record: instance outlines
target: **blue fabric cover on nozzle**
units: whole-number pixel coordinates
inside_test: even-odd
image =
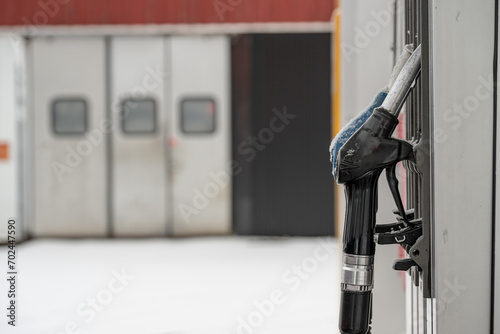
[[[376,108],[380,106],[383,102],[387,95],[387,91],[380,91],[375,97],[369,105],[367,109],[361,112],[346,125],[340,131],[335,137],[331,143],[330,147],[331,159],[333,166],[333,170],[332,172],[335,178],[335,173],[337,161],[337,155],[340,149],[345,143],[366,121]]]

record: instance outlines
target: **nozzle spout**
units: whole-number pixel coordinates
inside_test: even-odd
[[[421,69],[421,46],[419,45],[410,56],[394,82],[380,108],[384,109],[397,117],[414,81]]]

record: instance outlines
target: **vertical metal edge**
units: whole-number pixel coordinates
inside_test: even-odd
[[[36,191],[35,176],[35,155],[34,114],[34,98],[27,98],[26,111],[24,142],[26,144],[26,148],[24,151],[24,174],[26,178],[23,191],[26,193],[23,196],[26,202],[25,208],[26,228],[27,237],[31,237],[34,233],[36,223],[35,219],[36,207],[35,195]],[[26,71],[26,96],[34,97],[34,70],[33,39],[26,38],[26,60],[27,64]]]
[[[237,46],[231,48],[231,79],[232,83],[231,100],[231,122],[232,126],[231,135],[233,144],[231,151],[231,158],[242,168],[241,172],[232,176],[232,224],[233,232],[240,235],[248,235],[254,233],[255,227],[252,210],[254,195],[253,190],[255,186],[251,181],[254,170],[253,164],[248,163],[238,151],[239,144],[252,134],[254,119],[249,111],[253,109],[254,100],[252,94],[254,90],[255,80],[255,75],[252,71],[255,65],[256,57],[254,50],[254,46],[256,35],[248,34],[244,34],[235,36],[233,41]],[[246,101],[246,104],[236,103],[239,101]]]
[[[432,17],[432,0],[422,0],[422,20],[421,24],[422,34],[422,66],[421,79],[422,87],[421,91],[422,105],[424,108],[422,116],[422,153],[417,161],[418,168],[422,175],[421,182],[421,195],[420,200],[422,207],[423,229],[423,242],[422,246],[426,248],[428,259],[427,264],[427,268],[423,268],[422,276],[424,298],[430,298],[434,297],[433,258],[433,248],[434,204],[433,193],[434,195],[433,165],[433,153],[434,137],[433,133],[434,125],[433,90],[432,80],[431,76],[432,72],[432,35],[431,31]]]
[[[396,0],[392,3],[394,13],[393,18],[394,18],[393,33],[393,43],[392,47],[393,51],[393,64],[395,65],[397,61],[398,51],[399,51],[397,47],[398,38],[398,32],[397,34],[398,26],[398,1]]]
[[[32,192],[27,189],[34,189],[33,174],[33,170],[29,167],[35,165],[30,162],[33,156],[31,151],[33,146],[30,141],[31,139],[30,134],[33,133],[29,123],[34,121],[30,116],[33,104],[32,100],[28,98],[32,85],[33,80],[28,80],[32,74],[32,52],[29,46],[29,39],[21,35],[23,39],[23,49],[22,60],[23,66],[20,80],[23,81],[23,90],[19,93],[22,100],[22,106],[18,104],[18,115],[17,119],[18,123],[17,129],[18,131],[16,135],[18,140],[18,166],[19,170],[18,175],[19,188],[18,199],[18,211],[22,224],[23,240],[30,238],[32,223],[32,216],[30,210],[32,203]]]
[[[250,235],[256,233],[255,211],[256,207],[255,203],[257,183],[250,181],[256,179],[256,169],[255,164],[243,163],[243,168],[247,169],[248,177],[248,186],[247,190],[248,200],[247,207],[245,207],[248,218],[245,233]],[[254,110],[256,104],[255,97],[255,92],[257,91],[258,73],[252,69],[256,69],[257,59],[257,54],[256,50],[260,45],[258,38],[259,34],[251,34],[249,37],[249,57],[248,61],[249,71],[249,91],[248,93],[250,97],[249,102],[249,110]],[[248,127],[246,129],[248,135],[253,134],[256,127],[256,120],[257,116],[256,113],[248,112],[246,116],[247,116]]]
[[[498,293],[495,284],[496,271],[499,269],[496,265],[496,240],[500,240],[495,235],[499,232],[495,225],[496,221],[496,214],[497,198],[496,191],[498,184],[498,179],[496,176],[497,168],[498,142],[498,137],[497,133],[498,129],[498,118],[497,114],[498,108],[498,89],[497,85],[498,75],[498,64],[499,30],[499,1],[495,0],[495,6],[494,39],[493,69],[493,134],[492,183],[493,184],[492,191],[492,238],[491,243],[492,247],[491,256],[491,289],[490,312],[490,332],[495,333],[495,303],[497,299],[496,293]]]
[[[111,125],[105,135],[106,148],[105,151],[106,185],[106,198],[107,236],[110,237],[114,237],[113,206],[113,161],[112,138],[114,130],[113,108],[112,101],[112,91],[111,87],[112,81],[112,57],[111,36],[104,36],[105,48],[105,60],[104,64],[105,68],[104,70],[105,74],[105,117]]]
[[[233,81],[231,70],[232,72],[232,36],[228,34],[221,35],[225,42],[226,69],[226,74],[225,91],[226,95],[225,102],[227,111],[226,112],[227,118],[228,120],[225,126],[227,130],[227,136],[226,159],[231,165],[233,161],[233,116],[232,109],[233,111],[232,88]],[[227,234],[234,234],[233,217],[233,202],[234,184],[233,173],[231,173],[229,180],[228,190],[230,194],[227,198],[228,213]]]
[[[168,140],[173,130],[172,127],[173,112],[176,112],[172,108],[173,105],[172,100],[172,92],[171,88],[172,78],[172,55],[171,40],[170,36],[165,35],[162,40],[163,46],[163,68],[168,74],[167,78],[164,81],[163,93],[164,95],[164,106],[163,115],[165,123],[165,139],[164,143],[165,151],[166,194],[166,204],[167,208],[166,215],[166,236],[170,237],[174,236],[174,214],[173,210],[174,206],[173,187],[173,178],[171,166],[172,166],[172,151],[168,144]]]
[[[434,333],[434,308],[435,302],[434,304],[435,299],[430,298],[426,298],[425,301],[427,306],[426,321],[426,329],[428,334]]]

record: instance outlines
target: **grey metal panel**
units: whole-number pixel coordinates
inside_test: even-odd
[[[105,46],[103,38],[80,38],[76,39],[64,38],[34,38],[30,44],[31,59],[32,91],[33,96],[31,115],[33,134],[34,163],[32,167],[34,175],[34,184],[31,189],[34,193],[35,206],[33,217],[34,223],[32,231],[34,236],[106,236],[106,216],[105,148],[102,123],[105,119]],[[86,100],[88,107],[87,133],[83,135],[68,136],[55,134],[52,129],[50,107],[55,98],[70,98],[78,97]]]
[[[229,54],[230,48],[228,36],[170,36],[171,46],[171,116],[169,126],[171,136],[169,140],[171,163],[169,170],[172,178],[172,209],[173,219],[172,234],[177,235],[210,234],[225,234],[231,232],[231,176],[232,172],[230,150],[230,90],[229,73],[230,59]],[[215,132],[202,134],[183,133],[181,128],[180,109],[182,101],[187,98],[213,98],[215,102],[216,123]]]
[[[113,37],[111,41],[111,103],[113,122],[112,147],[112,217],[113,221],[112,228],[114,236],[126,236],[165,235],[167,228],[167,176],[165,151],[166,139],[166,105],[164,99],[165,90],[164,83],[167,79],[167,71],[164,67],[164,41],[162,37]],[[132,108],[139,105],[141,99],[147,99],[148,103],[156,106],[155,125],[154,133],[132,133],[123,128],[123,122],[131,119],[132,114],[125,115],[121,113],[124,101]],[[147,123],[147,131],[151,130]]]
[[[431,78],[433,85],[434,156],[435,280],[437,333],[441,334],[452,333],[490,333],[490,302],[492,207],[493,96],[492,91],[492,75],[495,9],[493,0],[470,1],[464,0],[436,0],[431,2],[433,10],[432,33],[433,70]]]

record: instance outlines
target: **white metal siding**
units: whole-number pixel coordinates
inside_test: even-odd
[[[35,38],[30,45],[32,63],[31,66],[33,94],[32,112],[30,116],[33,120],[34,130],[32,141],[35,156],[33,165],[28,166],[33,169],[35,182],[30,189],[34,192],[35,203],[33,236],[105,236],[107,231],[106,218],[107,214],[106,195],[105,147],[102,124],[105,120],[105,43],[103,38],[81,38],[77,39],[63,38]],[[51,105],[55,98],[78,97],[85,99],[88,104],[88,131],[84,136],[58,136],[52,132]],[[56,173],[54,169],[57,163],[67,167],[64,173]]]
[[[230,153],[230,85],[229,81],[230,47],[228,36],[179,36],[172,38],[172,54],[171,58],[172,78],[172,91],[170,132],[175,143],[171,148],[172,165],[173,219],[173,234],[178,235],[209,233],[229,233],[231,229],[231,178],[227,181],[214,175],[224,175],[230,170],[227,166],[231,162]],[[214,133],[206,134],[184,134],[180,128],[180,105],[183,98],[212,97],[216,104],[216,124]]]
[[[113,235],[118,236],[141,236],[145,235],[156,236],[165,235],[167,230],[167,181],[166,158],[165,154],[167,118],[167,107],[164,96],[170,93],[165,91],[164,83],[168,78],[168,72],[164,67],[165,58],[163,41],[163,37],[113,37],[111,43],[111,108],[113,121],[112,152],[112,161]],[[121,104],[126,99],[143,99],[152,98],[156,103],[156,132],[152,134],[132,134],[124,133],[122,126]]]

